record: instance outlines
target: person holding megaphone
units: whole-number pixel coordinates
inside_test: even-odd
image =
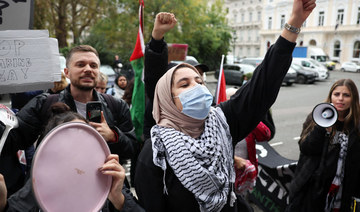
[[[358,90],[354,82],[350,79],[342,79],[335,82],[332,86],[326,100],[326,104],[320,104],[316,106],[303,125],[303,130],[299,141],[300,155],[294,177],[290,185],[290,196],[287,211],[324,211],[328,212],[333,211],[355,211],[353,208],[358,198],[360,198],[360,114],[359,95]]]

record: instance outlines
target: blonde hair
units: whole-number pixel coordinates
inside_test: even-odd
[[[100,71],[99,80],[103,82],[107,82],[108,80],[108,76],[105,74],[101,72]]]

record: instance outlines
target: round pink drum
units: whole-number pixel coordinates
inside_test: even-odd
[[[111,177],[102,174],[99,169],[104,163],[110,152],[106,142],[98,132],[90,126],[83,123],[71,122],[60,125],[52,130],[42,141],[37,150],[32,165],[32,179],[34,195],[39,205],[44,211],[59,212],[67,211],[68,212],[72,211],[81,212],[99,211],[106,200],[110,190],[112,181]]]

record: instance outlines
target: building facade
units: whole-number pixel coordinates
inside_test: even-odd
[[[354,61],[360,63],[360,0],[316,0],[317,6],[302,27],[301,32],[297,41],[297,46],[314,46],[322,48],[331,60],[335,60],[341,63],[347,61]],[[236,31],[235,47],[233,51],[237,57],[264,56],[269,46],[274,43],[280,34],[284,24],[289,19],[292,8],[293,0],[226,0],[224,5],[228,13],[228,22],[231,28]]]

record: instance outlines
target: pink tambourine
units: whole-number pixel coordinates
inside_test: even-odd
[[[82,212],[99,211],[105,203],[111,187],[112,178],[101,173],[99,169],[104,163],[110,152],[105,140],[97,131],[87,124],[75,122],[70,122],[58,126],[47,134],[37,149],[33,160],[31,177],[32,181],[34,195],[39,205],[44,211],[59,212],[67,211]]]

